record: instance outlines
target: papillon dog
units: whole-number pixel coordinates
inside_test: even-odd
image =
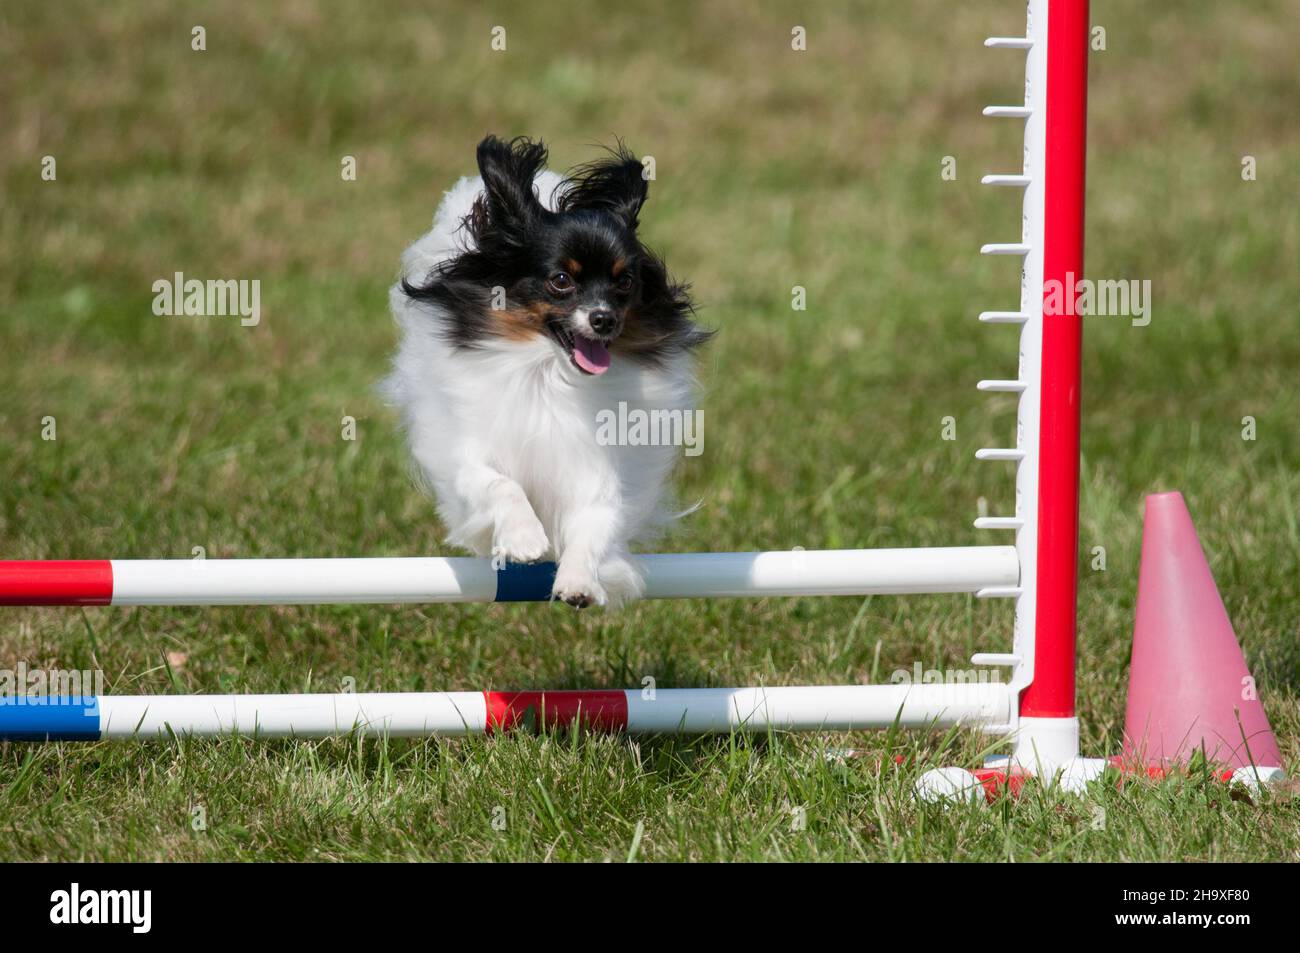
[[[692,352],[712,335],[695,324],[688,289],[670,278],[663,261],[638,240],[638,219],[649,190],[642,164],[620,144],[606,156],[561,176],[545,169],[547,153],[542,142],[488,136],[477,146],[478,177],[462,179],[444,196],[430,231],[407,250],[389,300],[402,337],[385,390],[402,414],[411,451],[434,494],[451,543],[502,563],[529,563],[552,557],[557,564],[552,596],[580,609],[592,604],[616,606],[642,595],[643,579],[630,552],[671,517],[664,489],[678,447],[604,445],[598,438],[598,415],[620,408],[693,412]]]

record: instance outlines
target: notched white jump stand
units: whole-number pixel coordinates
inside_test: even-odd
[[[991,760],[977,773],[945,768],[922,776],[917,792],[923,799],[963,798],[974,785],[996,791],[1024,774],[1052,780],[1069,790],[1080,790],[1105,771],[1105,759],[1081,759],[1074,702],[1077,568],[1080,357],[1082,329],[1079,315],[1044,313],[1048,288],[1082,273],[1088,19],[1087,0],[1029,0],[1026,36],[986,39],[986,47],[1022,51],[1026,59],[1024,104],[987,106],[984,116],[1024,122],[1023,168],[1017,173],[984,175],[983,185],[1023,189],[1022,233],[1018,241],[983,245],[981,254],[1021,257],[1022,265],[1019,308],[980,313],[982,323],[1019,325],[1019,368],[1016,378],[979,381],[980,391],[1019,395],[1015,447],[979,449],[977,460],[1012,462],[1016,470],[1015,511],[1012,515],[977,519],[977,528],[1014,531],[1021,578],[1016,588],[1013,648],[1008,656],[976,655],[974,665],[1007,665],[1019,703],[1008,732],[1014,742],[1011,755]]]

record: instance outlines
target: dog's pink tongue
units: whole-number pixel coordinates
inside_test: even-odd
[[[574,357],[576,362],[581,369],[593,375],[599,375],[604,373],[609,369],[611,362],[611,356],[609,350],[602,342],[587,338],[581,335],[574,335]]]

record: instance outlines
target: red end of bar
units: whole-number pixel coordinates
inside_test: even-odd
[[[1021,797],[1026,782],[1033,776],[1017,771],[1009,773],[1001,769],[977,769],[972,772],[982,786],[986,800],[990,804],[1005,795],[1015,798]],[[1110,764],[1118,770],[1117,788],[1122,789],[1126,780],[1145,776],[1149,780],[1162,781],[1168,777],[1187,774],[1185,765],[1172,765],[1167,768],[1134,763],[1119,756],[1109,758]],[[1234,773],[1232,769],[1215,769],[1211,775],[1220,783],[1229,783]]]
[[[0,561],[0,606],[40,606],[107,605],[111,603],[113,592],[113,577],[111,560],[56,561]]]
[[[1188,774],[1188,764],[1170,760],[1164,765],[1147,764],[1137,759],[1123,755],[1109,757],[1109,764],[1121,772],[1120,786],[1126,776],[1144,776],[1151,780],[1161,781],[1170,777]],[[1227,783],[1231,781],[1236,769],[1221,766],[1211,766],[1211,775],[1220,782]]]
[[[983,792],[988,803],[993,803],[1005,794],[1013,798],[1019,798],[1025,783],[1029,776],[1019,771],[1010,772],[999,769],[977,769],[972,772],[983,787]]]
[[[1043,258],[1044,304],[1043,322],[1034,680],[1022,695],[1020,715],[1030,717],[1072,717],[1075,712],[1075,676],[1082,321],[1075,308],[1075,282],[1082,278],[1086,139],[1087,64],[1089,36],[1089,5],[1087,0],[1049,0],[1048,13],[1046,144],[1044,179],[1045,222]],[[1053,283],[1068,306],[1054,310],[1047,302]]]
[[[536,728],[567,727],[580,722],[588,729],[604,732],[618,732],[626,729],[628,716],[626,696],[623,690],[602,690],[598,691],[544,691],[484,692],[487,714],[487,733],[510,730],[531,719]]]

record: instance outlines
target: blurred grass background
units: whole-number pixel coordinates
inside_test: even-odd
[[[977,379],[1015,374],[1015,330],[977,324],[979,310],[1015,307],[1018,262],[978,257],[979,244],[1019,237],[1018,192],[979,187],[981,173],[1019,169],[1021,124],[981,118],[980,107],[1022,96],[1023,56],[981,48],[983,37],[1023,31],[1021,2],[637,3],[574,8],[520,3],[48,4],[15,0],[0,10],[0,547],[4,558],[249,556],[445,553],[431,503],[414,489],[393,417],[372,392],[396,340],[384,297],[402,248],[427,227],[442,190],[472,169],[473,146],[485,132],[546,138],[556,168],[581,162],[616,135],[657,162],[642,233],[695,288],[704,322],[721,330],[704,359],[705,452],[680,468],[680,495],[705,502],[665,544],[668,550],[969,544],[996,541],[969,528],[982,497],[993,514],[1011,506],[1010,468],[973,462],[974,449],[1013,440],[1012,400],[975,393]],[[1183,490],[1288,760],[1296,764],[1300,682],[1297,492],[1300,488],[1299,218],[1294,0],[1241,4],[1093,1],[1107,49],[1091,54],[1087,275],[1152,281],[1152,324],[1105,316],[1086,321],[1080,616],[1080,711],[1087,754],[1118,748],[1145,492]],[[1293,802],[1243,803],[1193,783],[1107,794],[1103,831],[1089,806],[1034,798],[996,811],[927,815],[905,797],[913,770],[974,756],[979,738],[854,737],[868,757],[837,765],[821,755],[841,737],[670,741],[522,737],[483,742],[0,746],[0,858],[871,858],[1296,859],[1300,814]],[[1009,608],[964,597],[652,603],[615,616],[543,606],[0,610],[0,663],[103,669],[111,692],[334,691],[349,677],[360,691],[602,686],[840,683],[885,679],[898,666],[967,667],[970,653],[1008,645]],[[174,274],[261,280],[262,322],[153,316],[151,283]],[[903,753],[907,770],[879,770],[877,757]],[[807,52],[789,49],[793,25],[807,27]],[[807,311],[790,309],[792,286],[807,288]],[[340,439],[345,414],[358,420],[358,440]],[[1091,571],[1092,547],[1106,547],[1106,571]],[[512,819],[504,832],[488,825],[496,805]],[[190,49],[193,26],[206,28],[206,52]],[[57,181],[40,179],[45,155],[57,159]],[[957,440],[940,439],[943,417],[957,419]],[[1256,157],[1258,180],[1242,181],[1245,155]],[[807,810],[807,830],[790,830],[793,808]],[[57,441],[40,439],[45,416],[57,420]],[[956,181],[940,178],[944,156],[957,160]],[[356,157],[356,181],[340,177],[344,156]],[[499,24],[508,50],[489,48]]]

